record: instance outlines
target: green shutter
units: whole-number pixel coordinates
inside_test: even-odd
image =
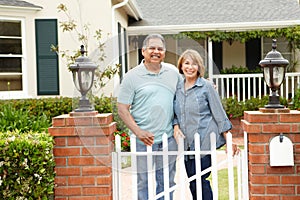
[[[38,19],[35,21],[36,41],[36,47],[37,69],[37,90],[38,95],[59,95],[59,78],[58,59],[58,55],[50,49],[51,45],[57,45],[58,41],[57,36],[57,19]]]

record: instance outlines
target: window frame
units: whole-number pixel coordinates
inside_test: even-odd
[[[13,54],[15,55],[7,54],[0,54],[0,57],[5,58],[21,58],[21,74],[20,72],[16,73],[17,72],[11,73],[0,73],[0,79],[2,77],[1,76],[16,75],[20,75],[22,80],[21,79],[22,85],[22,90],[10,91],[9,90],[5,91],[0,91],[0,98],[3,99],[8,99],[23,98],[28,96],[28,85],[26,81],[25,80],[27,76],[27,72],[26,53],[26,37],[25,39],[26,33],[25,35],[26,30],[25,23],[25,18],[3,17],[1,15],[0,20],[9,22],[13,22],[17,21],[20,22],[21,28],[21,35],[20,37],[12,36],[0,36],[0,38],[19,39],[21,39],[21,43],[22,53],[20,54]]]

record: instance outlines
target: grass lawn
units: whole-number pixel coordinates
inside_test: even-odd
[[[222,169],[218,171],[218,182],[219,196],[219,200],[227,200],[229,199],[228,176],[228,169],[226,168],[227,169]],[[238,196],[237,189],[237,174],[236,167],[234,167],[234,174],[235,180],[234,178],[235,190],[235,198],[236,200]],[[212,185],[212,176],[211,176],[208,178],[211,182]]]

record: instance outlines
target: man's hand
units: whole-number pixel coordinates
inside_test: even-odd
[[[142,130],[137,133],[136,134],[137,137],[147,146],[152,146],[154,143],[154,134],[150,132]]]

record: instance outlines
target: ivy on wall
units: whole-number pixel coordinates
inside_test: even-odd
[[[274,38],[278,38],[282,37],[286,38],[289,43],[296,48],[300,49],[300,26],[291,26],[289,27],[272,29],[268,30],[251,30],[238,32],[232,31],[209,31],[201,32],[197,31],[189,32],[183,32],[179,35],[184,36],[196,40],[198,40],[210,38],[211,41],[217,42],[226,41],[230,42],[237,41],[244,43],[252,39],[261,38],[261,37]]]

